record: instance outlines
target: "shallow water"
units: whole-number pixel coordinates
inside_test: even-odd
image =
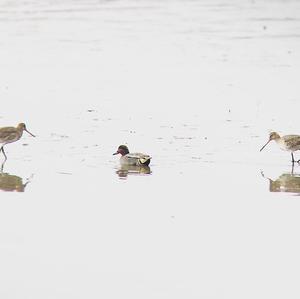
[[[275,144],[269,144],[262,153],[258,152],[272,130],[285,134],[298,133],[300,46],[300,3],[296,1],[204,1],[148,1],[91,1],[31,1],[5,1],[0,3],[0,95],[1,101],[0,126],[15,125],[23,120],[36,139],[24,133],[22,140],[6,146],[8,159],[0,176],[0,262],[1,297],[10,298],[299,298],[299,243],[297,236],[299,225],[300,165],[290,165],[290,154],[279,150]],[[149,169],[121,169],[113,152],[123,143],[128,144],[130,150],[149,153],[153,158]]]

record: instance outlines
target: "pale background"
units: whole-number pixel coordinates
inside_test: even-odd
[[[300,51],[300,2],[277,0],[121,0],[117,1],[91,0],[0,0],[0,127],[25,122],[36,139],[24,133],[22,140],[5,147],[8,159],[2,176],[27,183],[24,192],[0,192],[0,297],[5,299],[128,298],[132,299],[243,298],[299,298],[300,264],[300,200],[299,165],[291,175],[290,153],[280,151],[273,142],[260,154],[259,149],[267,141],[269,132],[274,130],[282,134],[300,134],[300,95],[299,91]],[[118,177],[118,157],[111,155],[123,142],[133,151],[141,151],[152,155],[151,174],[130,174],[125,180]],[[279,181],[271,184],[268,178]]]

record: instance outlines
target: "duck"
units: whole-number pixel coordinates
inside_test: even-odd
[[[120,163],[121,165],[136,166],[147,166],[150,164],[151,156],[141,153],[130,153],[128,147],[125,145],[120,145],[115,153],[112,154],[115,155],[119,154],[121,155],[120,159]]]

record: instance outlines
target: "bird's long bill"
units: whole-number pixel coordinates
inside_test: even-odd
[[[115,155],[119,154],[118,150],[117,152],[113,153],[113,155]]]
[[[34,135],[26,129],[24,129],[25,131],[33,137],[37,137]]]
[[[260,152],[268,145],[271,140],[267,140],[269,141],[260,149]]]

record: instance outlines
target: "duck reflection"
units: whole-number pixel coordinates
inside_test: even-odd
[[[272,192],[282,192],[295,193],[300,195],[300,174],[294,174],[293,170],[293,168],[291,173],[284,173],[277,178],[276,180],[272,180],[271,178],[265,176],[263,172],[261,173],[263,177],[269,180],[269,191]]]
[[[122,165],[116,172],[119,177],[125,179],[129,176],[127,175],[147,175],[151,174],[151,170],[149,166],[144,165],[138,166]]]

